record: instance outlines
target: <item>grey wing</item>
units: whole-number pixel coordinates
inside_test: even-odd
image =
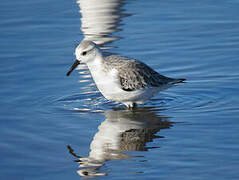
[[[126,65],[120,67],[119,70],[119,79],[123,90],[128,91],[133,91],[139,89],[153,87],[158,87],[169,82],[173,80],[173,79],[166,77],[161,75],[145,64],[141,62],[135,60],[131,60],[133,61],[129,61]]]

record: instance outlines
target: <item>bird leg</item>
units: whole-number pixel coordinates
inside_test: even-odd
[[[129,110],[134,110],[137,106],[138,105],[134,102],[132,103],[130,103],[126,105]]]

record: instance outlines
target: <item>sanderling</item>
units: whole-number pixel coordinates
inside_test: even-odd
[[[160,91],[168,88],[176,84],[183,82],[186,79],[176,79],[163,76],[158,73],[148,66],[142,62],[127,57],[119,56],[104,56],[99,48],[96,44],[91,41],[83,40],[77,47],[75,51],[76,59],[74,63],[67,73],[67,77],[81,62],[87,64],[94,81],[97,87],[104,97],[109,100],[119,102],[125,104],[128,108],[132,108],[139,104],[143,104],[152,97],[156,95]]]

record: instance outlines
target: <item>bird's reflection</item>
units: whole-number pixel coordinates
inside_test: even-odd
[[[121,38],[118,36],[112,35],[112,33],[117,32],[122,30],[118,27],[122,25],[121,22],[121,18],[130,15],[123,12],[125,11],[122,9],[123,3],[124,5],[123,0],[77,0],[77,2],[80,8],[80,12],[82,17],[81,20],[81,29],[84,35],[84,38],[93,41],[102,48],[104,49],[102,46],[109,43],[119,39]]]
[[[98,131],[95,135],[90,145],[90,151],[88,157],[81,157],[74,154],[72,149],[69,147],[71,154],[78,158],[80,170],[78,170],[78,174],[82,176],[103,176],[108,174],[101,169],[105,162],[110,160],[125,159],[129,158],[133,156],[123,152],[132,151],[146,151],[150,149],[156,147],[148,147],[146,142],[152,142],[154,138],[162,138],[162,136],[158,136],[157,134],[161,129],[168,128],[173,125],[168,121],[168,117],[163,117],[159,116],[155,110],[148,108],[139,108],[133,111],[124,110],[120,109],[111,111],[105,111],[104,114],[106,118],[98,127]]]

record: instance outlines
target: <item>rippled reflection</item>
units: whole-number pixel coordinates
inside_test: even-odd
[[[111,42],[121,38],[118,36],[113,36],[112,33],[117,32],[122,30],[118,27],[122,25],[120,20],[122,17],[129,16],[129,14],[127,14],[123,13],[123,11],[122,7],[124,3],[123,0],[78,0],[77,3],[79,4],[81,16],[82,16],[81,21],[81,29],[86,39],[93,41],[100,46]]]
[[[78,174],[82,176],[102,176],[107,175],[107,169],[102,171],[101,167],[104,166],[105,161],[111,160],[124,159],[136,156],[123,153],[129,151],[146,151],[152,148],[157,148],[155,147],[150,147],[145,144],[148,142],[152,142],[154,138],[164,138],[161,136],[156,135],[161,129],[168,128],[173,125],[168,121],[168,117],[164,117],[158,116],[156,110],[148,108],[140,108],[134,111],[123,110],[105,111],[104,114],[106,118],[98,127],[98,131],[95,135],[90,145],[90,151],[88,157],[81,157],[74,154],[72,149],[69,147],[71,154],[78,158],[80,170],[78,170]]]

